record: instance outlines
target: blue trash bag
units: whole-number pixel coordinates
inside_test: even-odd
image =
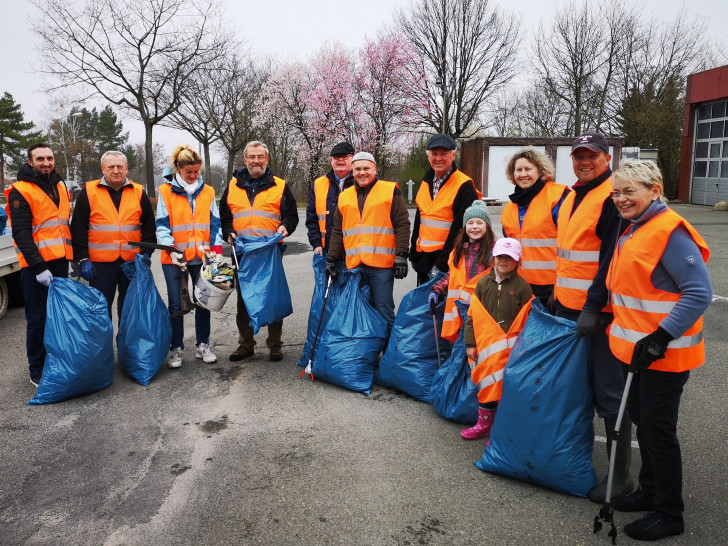
[[[28,403],[30,405],[52,403],[102,390],[112,384],[114,367],[113,328],[105,297],[96,289],[74,280],[55,276],[50,283],[47,301],[47,315],[44,333],[44,342],[46,353],[42,377],[35,395]]]
[[[322,327],[313,362],[312,372],[315,379],[325,381],[358,392],[370,395],[378,356],[385,346],[389,332],[389,326],[384,317],[369,304],[369,286],[360,286],[361,269],[343,270],[337,282],[341,284],[341,290],[332,309],[332,313],[325,328]]]
[[[291,297],[284,270],[279,242],[283,236],[279,233],[272,237],[262,236],[241,236],[236,239],[236,253],[240,257],[238,274],[239,284],[243,300],[250,318],[250,323],[255,335],[264,326],[281,320],[293,312]]]
[[[433,319],[429,304],[429,296],[433,285],[445,276],[439,273],[430,280],[409,292],[400,303],[385,353],[380,361],[376,381],[378,385],[399,390],[419,400],[429,403],[432,380],[439,367],[437,348],[435,336],[441,333],[445,303],[441,302],[436,308],[437,334],[434,330]],[[448,358],[451,348],[451,343],[441,338],[438,341],[442,361]]]
[[[586,497],[588,492],[598,482],[592,464],[593,432],[593,401],[588,372],[588,361],[591,357],[589,337],[577,337],[575,322],[551,316],[536,298],[525,326],[515,343],[505,369],[502,396],[491,432],[490,441],[480,461],[475,463],[479,469],[508,476],[577,496]]]
[[[323,307],[328,281],[326,274],[326,256],[313,254],[313,266],[315,281],[314,292],[312,298],[309,315],[307,329],[307,336],[304,344],[303,353],[300,359],[296,364],[297,366],[306,367],[311,359],[311,355],[322,311],[324,311],[324,315],[321,321],[320,331],[323,332],[335,306],[337,297],[341,291],[341,281],[339,280],[335,283],[332,282],[326,301],[326,308]]]
[[[170,314],[156,287],[151,269],[151,259],[140,254],[135,259],[122,265],[122,270],[131,280],[124,302],[117,337],[118,356],[121,369],[140,384],[146,387],[158,372],[166,358],[169,350],[172,334]]]
[[[461,423],[473,423],[477,421],[478,413],[478,389],[471,377],[471,371],[468,363],[464,338],[464,326],[462,326],[449,358],[448,358],[434,375],[430,389],[430,403],[440,416]],[[461,301],[456,301],[460,313],[463,317],[467,315],[468,304]]]

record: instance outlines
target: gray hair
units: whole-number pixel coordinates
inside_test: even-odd
[[[123,152],[116,150],[109,150],[104,153],[101,158],[100,163],[103,165],[105,159],[109,156],[119,156],[123,158],[125,163],[128,165],[128,161],[126,156]]]
[[[619,164],[618,168],[613,172],[613,180],[619,179],[625,182],[642,185],[642,186],[651,187],[657,185],[660,189],[661,196],[664,197],[664,185],[662,173],[657,165],[653,161],[634,159],[623,159]]]
[[[267,157],[270,157],[269,149],[267,145],[264,143],[260,141],[249,141],[245,146],[243,153],[244,156],[247,156],[248,149],[252,147],[262,147],[266,150],[265,151]]]

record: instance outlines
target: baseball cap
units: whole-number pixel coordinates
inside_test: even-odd
[[[518,240],[511,238],[502,238],[497,240],[492,251],[492,256],[496,257],[497,256],[508,255],[516,261],[520,261],[522,254],[522,246]]]
[[[573,141],[571,151],[572,152],[578,148],[586,148],[596,152],[603,152],[609,155],[609,146],[606,138],[602,134],[594,132],[588,132],[579,136]]]
[[[429,150],[437,148],[441,148],[449,150],[455,150],[457,147],[456,142],[451,136],[444,134],[438,134],[431,136],[426,145],[426,150]]]

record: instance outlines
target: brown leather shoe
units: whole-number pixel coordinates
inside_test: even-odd
[[[270,351],[269,359],[273,362],[280,361],[283,359],[283,354],[281,348],[271,348]]]
[[[244,359],[254,354],[254,348],[248,348],[240,344],[237,349],[229,356],[229,361],[239,361]]]

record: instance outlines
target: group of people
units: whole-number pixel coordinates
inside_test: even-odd
[[[433,306],[445,301],[442,337],[454,340],[462,326],[480,404],[477,424],[461,432],[463,439],[487,437],[497,412],[503,366],[492,361],[491,344],[521,331],[529,304],[536,297],[555,315],[575,321],[577,334],[591,339],[590,379],[596,413],[604,419],[608,453],[616,440],[612,506],[618,510],[648,512],[624,530],[635,539],[654,540],[684,531],[680,448],[676,433],[680,397],[690,371],[704,362],[702,315],[713,297],[706,266],[708,247],[693,227],[663,203],[663,178],[654,163],[628,159],[613,174],[608,142],[600,133],[584,133],[573,142],[571,156],[577,182],[570,188],[554,181],[554,165],[544,153],[526,147],[510,159],[505,172],[515,189],[502,213],[503,238],[496,239],[488,212],[472,179],[456,168],[456,141],[444,133],[432,136],[425,147],[430,167],[419,188],[413,226],[398,184],[379,179],[375,157],[340,141],[330,152],[331,171],[313,182],[305,220],[313,253],[326,256],[326,273],[335,280],[342,268],[361,267],[361,281],[370,287],[370,302],[392,326],[394,318],[393,282],[407,276],[410,263],[420,285],[432,281],[430,300]],[[106,297],[110,314],[116,291],[119,314],[129,282],[120,267],[141,252],[151,255],[155,245],[166,245],[161,257],[173,329],[168,367],[181,367],[184,345],[180,289],[185,269],[196,283],[204,261],[217,260],[224,240],[235,246],[237,236],[292,234],[299,223],[296,203],[289,186],[270,171],[267,145],[254,140],[244,148],[244,167],[235,172],[217,207],[214,190],[201,180],[202,157],[187,145],[176,148],[159,190],[156,215],[143,188],[127,178],[128,168],[124,154],[110,150],[101,158],[102,179],[88,183],[80,195],[71,221],[68,191],[55,169],[52,149],[45,143],[33,145],[15,183],[6,193],[12,232],[21,266],[21,282],[26,302],[27,348],[31,382],[38,385],[45,356],[43,337],[47,291],[52,277],[67,277],[70,263]],[[238,346],[229,360],[241,360],[254,354],[255,341],[243,299],[237,291]],[[217,361],[210,347],[210,312],[195,308],[196,357],[206,362]],[[282,321],[268,325],[267,345],[271,362],[282,360]],[[630,477],[632,421],[635,425],[642,463],[636,492]],[[616,431],[616,419],[628,372],[637,372],[628,399],[629,416]],[[602,503],[606,495],[606,478],[589,493],[590,499]],[[470,303],[467,317],[460,316],[455,301]]]

